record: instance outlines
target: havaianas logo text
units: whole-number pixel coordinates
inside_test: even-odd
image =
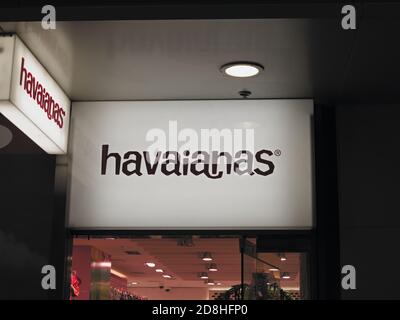
[[[22,86],[25,91],[37,104],[47,115],[47,118],[54,121],[60,129],[63,127],[64,123],[65,110],[55,101],[50,93],[46,91],[46,89],[25,66],[25,60],[23,57],[21,60],[20,77],[20,86]]]
[[[221,178],[224,174],[249,175],[255,175],[267,176],[274,172],[275,166],[271,159],[274,156],[280,156],[281,150],[272,151],[265,149],[254,151],[254,129],[200,129],[200,139],[196,130],[188,128],[177,131],[177,121],[169,121],[168,136],[163,129],[153,128],[146,133],[146,141],[152,142],[146,151],[129,151],[122,153],[110,151],[110,144],[103,144],[101,148],[101,174],[105,175],[111,172],[117,175],[123,174],[127,176],[155,175],[159,172],[164,175],[186,176],[190,174],[197,176],[202,175],[212,179]],[[114,165],[114,170],[108,167]]]

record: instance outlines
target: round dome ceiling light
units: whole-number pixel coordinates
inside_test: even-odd
[[[222,66],[220,70],[225,74],[229,76],[243,78],[256,76],[257,75],[264,70],[263,66],[257,63],[249,62],[232,62],[234,63],[229,63]]]

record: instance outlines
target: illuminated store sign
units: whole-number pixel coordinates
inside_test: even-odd
[[[0,112],[18,127],[22,131],[45,151],[51,154],[65,154],[67,151],[68,131],[70,108],[70,100],[49,74],[17,36],[0,36],[0,44],[3,50],[0,54],[0,68],[2,71],[2,79],[0,85]]]
[[[71,172],[69,202],[69,226],[75,228],[119,229],[308,229],[313,227],[312,160],[312,138],[311,121],[313,109],[313,100],[221,100],[213,101],[78,102],[73,105],[71,133]]]

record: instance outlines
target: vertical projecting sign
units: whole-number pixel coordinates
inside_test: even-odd
[[[24,44],[17,36],[0,36],[0,70],[2,76],[0,80],[0,112],[12,122],[31,139],[44,150],[50,154],[65,154],[67,150],[68,130],[69,124],[70,106],[71,102],[64,92]]]

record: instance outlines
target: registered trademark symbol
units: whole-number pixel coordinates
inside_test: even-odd
[[[275,156],[281,156],[281,150],[277,149],[274,151]]]

